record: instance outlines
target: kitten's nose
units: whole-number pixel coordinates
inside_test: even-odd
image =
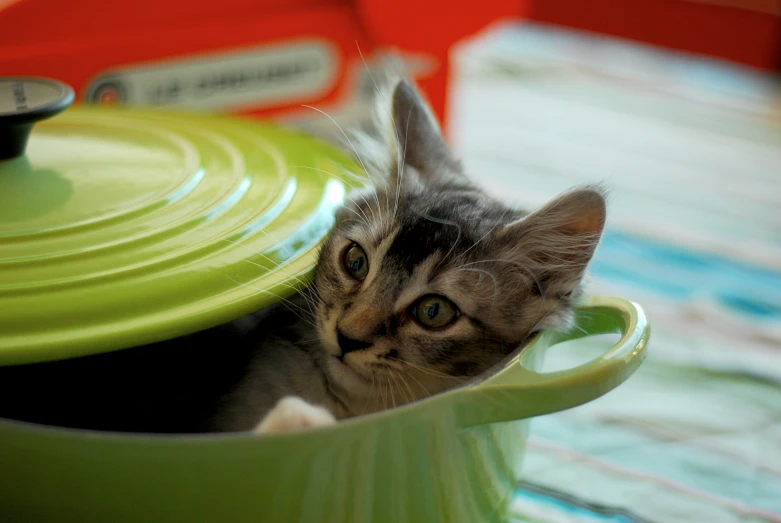
[[[373,343],[360,340],[353,339],[348,337],[344,335],[340,329],[337,329],[337,340],[342,352],[341,356],[344,357],[347,353],[364,349],[370,347]]]

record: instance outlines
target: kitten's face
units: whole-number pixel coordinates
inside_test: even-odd
[[[590,189],[569,194],[531,215],[510,209],[473,187],[461,173],[416,92],[402,82],[393,93],[394,129],[405,129],[385,144],[389,156],[383,179],[374,190],[358,194],[337,214],[337,223],[323,249],[314,284],[319,298],[316,319],[319,337],[327,355],[328,378],[353,400],[352,410],[369,412],[434,394],[481,373],[504,358],[542,328],[564,328],[571,322],[573,301],[578,297],[580,279],[600,235],[604,219],[604,201],[599,193]],[[406,143],[404,154],[398,150],[398,143]]]

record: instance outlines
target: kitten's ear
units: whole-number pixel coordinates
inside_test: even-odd
[[[587,187],[571,191],[557,198],[540,209],[525,217],[504,227],[496,236],[505,243],[505,249],[511,250],[509,255],[536,273],[558,274],[562,276],[579,276],[590,261],[596,249],[604,228],[606,213],[606,207],[604,191],[598,188]]]
[[[392,113],[399,153],[399,160],[416,169],[422,182],[443,181],[443,177],[461,177],[460,165],[445,142],[437,122],[428,105],[413,85],[406,80],[401,80],[395,86],[392,97]]]

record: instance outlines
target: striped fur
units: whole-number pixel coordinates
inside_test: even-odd
[[[581,294],[581,280],[603,231],[606,204],[601,189],[588,187],[571,191],[533,213],[510,208],[474,186],[444,141],[435,120],[421,96],[409,82],[400,79],[390,91],[380,89],[377,129],[354,136],[350,143],[373,182],[373,188],[351,194],[348,203],[337,213],[337,221],[322,250],[311,295],[318,343],[298,351],[318,370],[313,373],[308,363],[287,363],[294,351],[289,348],[284,357],[269,357],[269,349],[263,350],[263,368],[302,376],[288,393],[324,406],[338,418],[365,414],[421,398],[448,389],[489,369],[542,329],[568,330],[572,324],[573,308]],[[461,314],[452,324],[440,329],[427,329],[411,313],[420,297],[439,294],[454,302]],[[254,379],[252,371],[232,399],[234,419],[258,419],[259,409],[246,408],[251,403],[269,406],[269,401],[258,402],[258,394],[274,388],[265,370],[265,379]],[[344,267],[345,251],[356,242],[367,253],[369,269],[364,281],[356,281]],[[361,350],[344,351],[345,339],[352,340]],[[247,421],[229,426],[248,427]]]

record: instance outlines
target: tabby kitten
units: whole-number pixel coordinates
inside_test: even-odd
[[[332,423],[339,419],[373,412],[439,393],[483,372],[509,355],[542,329],[566,330],[573,325],[573,308],[581,294],[581,279],[601,236],[605,219],[605,200],[600,189],[583,188],[564,194],[533,213],[511,209],[474,186],[446,145],[427,105],[409,82],[397,82],[388,97],[391,106],[380,109],[380,136],[358,138],[356,154],[374,180],[374,188],[358,193],[338,212],[335,225],[323,246],[310,296],[298,298],[299,311],[277,309],[254,326],[248,337],[256,346],[240,379],[223,398],[209,428],[222,431],[251,430],[270,432]],[[311,309],[314,328],[299,314]]]

